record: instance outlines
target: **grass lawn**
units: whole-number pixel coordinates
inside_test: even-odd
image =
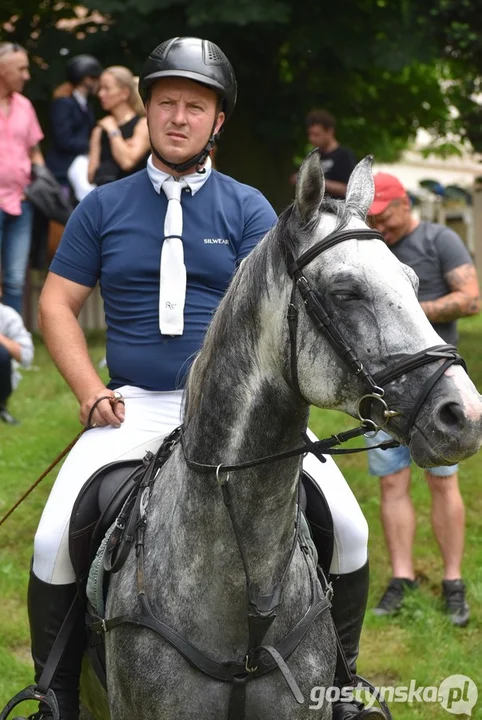
[[[463,463],[460,474],[461,486],[466,503],[467,525],[464,571],[472,613],[471,622],[466,629],[453,628],[440,611],[441,559],[430,527],[430,497],[420,469],[414,467],[412,496],[417,509],[416,570],[423,579],[421,590],[411,598],[406,611],[395,619],[376,618],[367,612],[358,671],[377,685],[409,685],[412,678],[418,687],[437,686],[449,675],[467,675],[482,689],[479,679],[482,668],[482,548],[481,537],[482,495],[480,491],[481,461],[480,454]],[[42,344],[38,340],[34,368],[24,374],[20,389],[13,395],[10,411],[23,422],[19,427],[0,426],[0,518],[79,431],[77,404],[51,362]],[[55,476],[54,471],[0,529],[0,709],[11,696],[32,681],[25,601],[28,571],[34,533],[44,504]],[[366,514],[370,528],[371,586],[369,606],[375,605],[391,576],[379,517],[379,498],[378,481],[367,474],[365,455],[341,457],[339,464]],[[482,317],[460,321],[460,348],[476,385],[482,389]],[[437,702],[391,704],[394,720],[447,719],[451,715]],[[320,437],[353,426],[353,420],[338,413],[313,410],[310,425]],[[102,335],[90,337],[91,356],[96,364],[102,357],[104,350]],[[482,719],[482,698],[472,711],[472,718]]]

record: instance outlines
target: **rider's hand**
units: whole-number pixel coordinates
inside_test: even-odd
[[[118,392],[103,388],[92,395],[85,401],[81,403],[80,418],[80,422],[87,427],[100,427],[110,425],[119,429],[125,418],[125,408],[122,396]],[[97,403],[96,407],[92,410],[93,406]]]

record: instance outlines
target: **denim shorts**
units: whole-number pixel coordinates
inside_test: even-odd
[[[411,455],[408,447],[401,445],[398,447],[384,450],[380,449],[373,449],[367,452],[369,470],[370,474],[376,476],[381,477],[395,473],[411,465]],[[455,465],[427,468],[432,475],[439,477],[447,477],[457,472],[459,466]],[[365,437],[365,441],[368,447],[372,447],[392,438],[388,434],[383,431],[379,431],[374,437]]]

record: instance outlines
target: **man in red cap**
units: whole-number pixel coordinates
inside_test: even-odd
[[[478,313],[480,308],[477,276],[471,257],[460,237],[452,230],[442,225],[419,220],[412,214],[410,200],[401,182],[391,174],[379,173],[374,176],[375,194],[370,211],[370,224],[382,233],[386,243],[399,260],[415,271],[419,281],[418,295],[421,306],[435,330],[445,342],[455,345],[457,341],[456,319]],[[370,474],[381,477],[381,515],[392,568],[392,579],[374,612],[378,615],[392,615],[400,610],[406,590],[417,588],[412,553],[416,524],[414,508],[410,496],[410,453],[408,447],[402,447],[385,450],[373,449],[368,453]],[[444,567],[442,593],[446,609],[453,624],[465,627],[469,620],[469,608],[465,599],[465,587],[461,577],[461,568],[464,540],[465,509],[458,485],[457,465],[426,469],[425,474],[432,497],[432,527],[442,555]],[[380,431],[374,438],[366,439],[370,447],[389,437]]]

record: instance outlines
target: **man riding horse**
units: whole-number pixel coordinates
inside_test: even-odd
[[[152,153],[146,169],[130,177],[96,189],[78,206],[67,226],[42,292],[39,310],[40,326],[49,352],[80,404],[80,422],[90,430],[82,435],[62,467],[49,498],[36,535],[28,598],[33,657],[37,682],[76,593],[75,577],[69,554],[68,533],[71,510],[84,483],[100,466],[122,459],[143,457],[148,450],[156,451],[162,439],[181,423],[183,394],[182,383],[191,360],[202,344],[205,330],[236,269],[276,220],[275,212],[260,192],[212,169],[210,151],[235,106],[237,89],[233,68],[222,51],[210,41],[186,37],[163,41],[149,56],[140,75],[140,90],[145,101]],[[334,552],[329,566],[334,593],[332,615],[352,673],[355,668],[368,591],[367,526],[356,500],[332,460],[323,465],[313,459],[308,469],[320,486],[325,486],[334,524]],[[62,720],[77,720],[79,713],[79,676],[85,645],[84,614],[80,611],[51,687],[57,696]],[[107,323],[107,362],[111,380],[106,387],[93,366],[77,316],[100,279]],[[338,702],[332,707],[335,720],[383,718],[381,711],[353,702]],[[29,720],[47,720],[52,714],[43,704]]]

